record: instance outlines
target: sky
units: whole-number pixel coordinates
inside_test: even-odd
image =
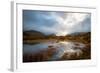
[[[71,33],[80,32],[90,32],[91,30],[91,14],[89,13],[81,13],[75,12],[77,13],[73,12],[67,12],[51,11],[44,11],[28,10],[23,10],[23,29],[24,31],[33,30],[41,32],[47,35],[51,34],[55,34],[57,36],[64,36]]]

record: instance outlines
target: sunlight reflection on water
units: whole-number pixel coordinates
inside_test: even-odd
[[[41,43],[33,45],[25,44],[23,46],[23,52],[24,54],[28,53],[29,54],[33,53],[37,53],[43,50],[47,50],[50,45],[54,48],[56,49],[56,51],[52,57],[51,59],[53,60],[58,59],[64,55],[66,53],[68,53],[68,57],[69,56],[74,53],[78,54],[77,55],[77,56],[81,54],[82,53],[81,49],[82,49],[86,46],[84,44],[76,42],[52,42],[54,43],[48,42],[44,42],[46,43]]]
[[[59,45],[58,49],[56,50],[58,50],[56,54],[51,58],[54,59],[58,59],[64,55],[66,53],[68,53],[68,57],[69,56],[74,53],[78,54],[77,55],[77,56],[81,54],[83,52],[81,50],[84,46],[85,48],[85,45],[81,43],[71,42],[61,42],[54,45],[58,46]],[[76,46],[76,44],[77,44],[77,45]]]

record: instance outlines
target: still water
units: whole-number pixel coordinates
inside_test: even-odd
[[[83,52],[81,51],[85,46],[85,45],[81,43],[75,42],[66,42],[62,41],[64,42],[47,42],[39,43],[34,45],[30,44],[24,44],[23,47],[23,54],[33,54],[34,53],[35,54],[40,52],[44,50],[47,50],[49,46],[51,46],[56,49],[56,51],[54,55],[53,55],[51,59],[53,60],[58,59],[62,56],[65,54],[63,53],[68,53],[69,57],[71,55],[69,54],[76,53],[78,55],[79,55]]]

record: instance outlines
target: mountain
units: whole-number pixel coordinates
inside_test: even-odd
[[[43,36],[45,35],[41,32],[33,30],[28,30],[30,31],[25,31],[24,30],[23,35],[27,35],[32,36],[30,35],[35,36]]]
[[[40,38],[44,38],[45,36],[46,35],[41,32],[33,30],[28,30],[30,31],[24,31],[23,34],[23,39],[33,39]]]
[[[74,32],[76,33],[72,33],[65,36],[79,36],[88,35],[92,34],[89,32]]]
[[[74,41],[84,43],[90,43],[91,41],[91,32],[77,32],[79,33],[74,33],[67,35],[66,36],[67,39],[71,41]]]
[[[57,36],[55,34],[45,35],[45,34],[43,34],[42,32],[36,31],[34,30],[25,31],[23,32],[23,40],[24,40],[24,42],[27,42],[30,43],[30,42],[36,42],[34,40],[50,40],[50,39],[53,39],[53,40],[56,39],[57,40],[63,41],[63,40],[76,41],[76,42],[88,43],[91,42],[91,32],[76,32],[76,33],[71,33],[72,34],[66,35],[66,36]],[[30,41],[30,42],[29,42]]]

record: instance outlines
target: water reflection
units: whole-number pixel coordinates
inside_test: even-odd
[[[56,60],[60,58],[66,53],[68,54],[67,57],[69,57],[73,54],[76,54],[78,57],[81,53],[82,55],[82,49],[86,46],[84,44],[76,42],[43,42],[45,43],[40,43],[33,45],[28,44],[24,44],[23,47],[24,48],[23,51],[24,54],[35,54],[45,50],[47,50],[51,47],[55,49],[56,50],[54,54],[51,58],[51,60]]]

